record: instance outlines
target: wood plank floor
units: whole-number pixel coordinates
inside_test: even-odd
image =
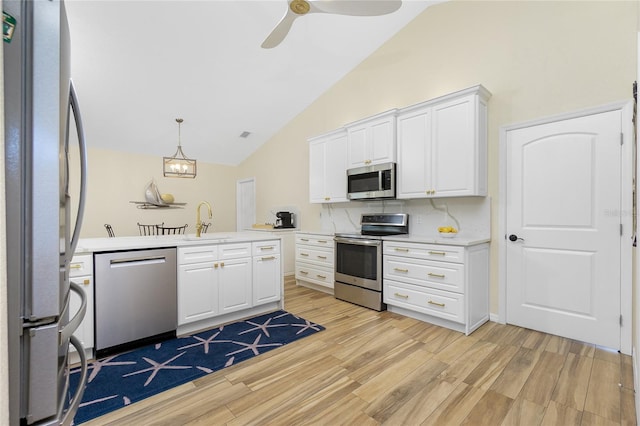
[[[380,313],[336,300],[332,297],[287,281],[285,285],[285,310],[325,326],[326,330],[96,419],[86,425],[500,425],[636,425],[631,358],[599,347],[513,326],[488,323],[469,336],[388,312]]]

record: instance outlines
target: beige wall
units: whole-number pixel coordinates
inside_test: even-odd
[[[236,212],[235,199],[236,167],[209,164],[198,162],[198,172],[195,179],[166,178],[162,176],[162,159],[158,157],[97,149],[88,149],[88,181],[87,204],[82,227],[81,237],[106,237],[105,223],[111,224],[117,236],[139,235],[137,223],[159,223],[164,222],[166,226],[180,226],[188,223],[187,233],[195,233],[196,207],[200,201],[208,201],[213,207],[213,228],[208,232],[225,231],[235,231]],[[172,193],[177,203],[188,203],[182,208],[139,209],[129,201],[144,201],[144,188],[153,177],[161,193]],[[70,171],[75,183],[79,174],[79,168],[75,165]],[[202,218],[206,219],[206,206],[201,209]],[[71,193],[75,194],[78,190],[77,185],[71,188]],[[77,159],[77,149],[73,154]],[[73,165],[79,164],[72,160]]]
[[[307,138],[333,129],[360,118],[396,107],[402,107],[480,83],[493,93],[489,103],[489,188],[492,199],[492,239],[497,241],[498,183],[498,142],[500,126],[535,118],[632,98],[632,84],[636,77],[638,2],[508,2],[454,1],[431,7],[298,116],[266,145],[240,166],[240,174],[256,176],[259,195],[257,202],[259,212],[275,201],[299,206],[302,228],[311,229],[319,227],[320,206],[308,204],[308,157]],[[497,243],[492,245],[491,313],[498,313]]]

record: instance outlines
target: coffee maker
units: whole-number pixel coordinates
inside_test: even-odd
[[[274,228],[281,229],[290,228],[294,228],[294,214],[290,212],[281,211],[276,213],[277,220]]]

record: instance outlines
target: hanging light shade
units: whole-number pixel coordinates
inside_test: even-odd
[[[182,150],[180,136],[181,124],[184,120],[178,117],[176,121],[178,124],[178,144],[177,149],[174,155],[170,157],[163,157],[163,171],[165,177],[188,178],[195,178],[197,171],[197,164],[196,160],[187,158]]]

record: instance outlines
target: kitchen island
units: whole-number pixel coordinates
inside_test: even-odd
[[[100,307],[101,301],[96,290],[109,283],[94,275],[94,257],[106,253],[149,251],[155,249],[175,249],[177,260],[175,270],[176,293],[166,297],[173,297],[177,306],[177,315],[173,314],[176,333],[179,336],[214,327],[240,319],[284,308],[283,303],[283,275],[281,257],[281,238],[275,235],[250,232],[206,233],[199,237],[193,235],[139,236],[125,237],[80,239],[70,269],[71,280],[82,285],[88,297],[89,303],[86,316],[78,336],[87,350],[87,355],[93,356],[95,320],[99,317],[95,313]],[[135,303],[146,303],[139,300],[135,301],[122,297],[122,303],[135,312]],[[71,313],[79,308],[79,302],[71,300]]]

